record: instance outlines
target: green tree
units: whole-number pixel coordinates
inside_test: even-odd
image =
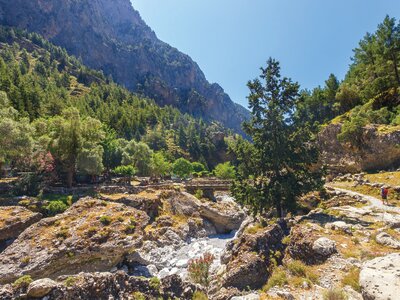
[[[142,142],[137,142],[134,140],[132,140],[124,147],[122,157],[122,163],[125,165],[133,165],[137,170],[139,175],[146,176],[150,175],[151,171],[151,164],[153,152],[148,145]]]
[[[163,177],[170,173],[171,168],[171,164],[160,151],[156,153],[154,153],[152,158],[151,165],[151,172],[152,176],[157,177]]]
[[[32,128],[29,123],[29,120],[25,118],[20,119],[18,118],[19,114],[14,108],[12,108],[6,93],[0,91],[0,168],[0,178],[2,174],[2,167],[4,163],[13,161],[24,158],[29,157],[31,153],[33,144],[32,135]]]
[[[131,179],[137,172],[137,170],[131,165],[127,165],[123,166],[119,166],[114,169],[114,172],[115,174],[123,176],[125,178],[125,182],[129,185],[131,184]]]
[[[193,171],[193,167],[191,163],[187,160],[183,158],[179,158],[173,163],[172,168],[172,173],[182,179],[187,178],[191,175]]]
[[[224,179],[234,179],[236,175],[236,172],[234,166],[232,166],[230,162],[226,162],[217,165],[214,170],[214,173],[217,178]]]
[[[98,175],[103,168],[102,160],[103,150],[100,143],[104,136],[101,124],[98,120],[89,117],[82,120],[79,111],[75,108],[69,108],[63,111],[62,116],[58,116],[51,119],[49,127],[51,140],[50,147],[52,153],[56,160],[62,167],[67,174],[66,179],[68,187],[72,187],[74,177],[79,157],[79,168],[91,175]]]
[[[246,159],[253,160],[251,173],[248,177],[240,171],[232,187],[233,194],[239,202],[250,207],[254,214],[264,212],[270,208],[275,207],[279,218],[283,216],[284,209],[294,208],[298,196],[322,186],[321,172],[313,172],[313,164],[317,162],[318,154],[313,142],[313,138],[308,127],[294,120],[295,106],[299,93],[299,85],[285,77],[281,78],[279,62],[271,58],[267,62],[267,68],[261,68],[262,72],[260,78],[249,82],[248,86],[250,90],[249,101],[252,117],[250,121],[244,124],[244,129],[254,142],[254,152]]]

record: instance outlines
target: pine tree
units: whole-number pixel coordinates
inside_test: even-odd
[[[264,212],[270,208],[275,207],[279,217],[283,217],[284,209],[295,208],[296,197],[322,186],[321,173],[312,171],[313,164],[317,162],[317,152],[312,140],[311,132],[306,126],[296,122],[294,117],[296,101],[299,95],[299,85],[285,77],[281,79],[279,62],[270,58],[265,69],[261,68],[262,73],[260,78],[249,82],[250,95],[248,96],[252,117],[250,121],[244,124],[245,132],[252,138],[255,150],[244,159],[252,161],[249,165],[255,166],[252,170],[243,172],[243,168],[238,168],[239,172],[232,188],[233,193],[238,201],[250,207],[254,214]]]

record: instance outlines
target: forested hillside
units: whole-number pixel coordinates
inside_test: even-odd
[[[84,66],[76,58],[69,56],[64,49],[54,46],[35,33],[28,33],[10,28],[0,27],[0,81],[1,101],[0,142],[2,146],[0,157],[1,164],[8,163],[21,170],[37,170],[43,168],[53,168],[71,183],[75,171],[90,175],[98,175],[104,171],[109,171],[121,165],[134,165],[139,175],[150,175],[156,171],[152,168],[153,158],[159,161],[168,163],[180,158],[201,162],[208,170],[227,158],[227,146],[225,138],[229,133],[218,123],[206,123],[199,119],[180,113],[177,109],[167,106],[162,108],[153,101],[136,95],[119,86],[100,72],[94,71]]]
[[[219,121],[225,126],[241,133],[241,123],[249,117],[249,112],[241,106],[234,103],[219,85],[209,83],[199,66],[187,55],[159,40],[154,32],[142,19],[137,11],[133,8],[130,0],[117,0],[113,1],[105,0],[48,0],[42,1],[34,0],[0,0],[0,24],[19,28],[38,33],[51,42],[66,49],[70,54],[81,57],[84,64],[96,70],[102,70],[104,74],[112,76],[115,81],[131,91],[141,93],[153,99],[160,105],[170,105],[177,108],[182,112],[209,121]]]
[[[354,55],[348,72],[344,80],[340,82],[335,75],[331,74],[323,87],[318,87],[311,91],[303,91],[298,107],[298,115],[304,120],[318,126],[323,124],[344,122],[341,136],[342,140],[356,142],[354,138],[360,127],[371,124],[399,125],[400,99],[399,95],[400,81],[399,72],[400,50],[400,23],[394,18],[387,16],[374,33],[367,33],[354,51]]]

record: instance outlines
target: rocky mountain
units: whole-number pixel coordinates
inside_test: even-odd
[[[138,92],[155,99],[160,105],[173,105],[182,111],[207,120],[216,120],[233,129],[240,131],[240,125],[249,115],[248,111],[241,106],[234,103],[218,84],[210,84],[197,64],[188,56],[158,39],[155,33],[144,22],[129,0],[117,0],[113,1],[101,0],[0,0],[0,24],[8,26],[12,26],[39,33],[52,42],[65,48],[69,53],[81,58],[84,63],[90,67],[101,70],[107,75],[111,75],[116,82],[123,85],[132,91]]]

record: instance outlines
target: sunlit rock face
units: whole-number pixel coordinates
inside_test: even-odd
[[[342,124],[331,124],[321,131],[319,135],[318,143],[321,153],[321,162],[327,165],[331,170],[344,173],[351,172],[355,172],[384,169],[396,167],[400,166],[400,149],[398,146],[400,143],[400,130],[395,129],[388,131],[384,131],[379,126],[371,125],[364,127],[362,135],[363,144],[359,147],[355,147],[349,144],[340,143],[336,137],[341,131]]]

